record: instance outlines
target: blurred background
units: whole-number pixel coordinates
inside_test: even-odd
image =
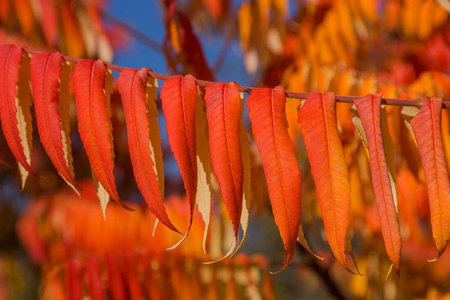
[[[373,194],[369,163],[353,123],[349,104],[337,103],[338,126],[349,169],[351,196],[350,236],[361,276],[351,274],[342,268],[333,256],[327,242],[317,196],[297,118],[298,99],[287,99],[286,118],[291,139],[295,146],[302,179],[302,224],[313,251],[325,260],[318,259],[298,245],[293,262],[281,274],[271,275],[267,272],[278,270],[284,259],[283,245],[273,218],[262,166],[250,132],[248,109],[244,108],[244,121],[251,141],[252,175],[251,213],[246,244],[228,263],[202,264],[226,252],[232,238],[232,229],[219,190],[214,193],[205,255],[202,248],[204,223],[197,211],[190,237],[176,250],[162,252],[179,239],[160,224],[152,237],[155,218],[145,204],[134,179],[128,148],[124,116],[119,94],[115,89],[111,99],[111,107],[115,152],[115,179],[120,197],[137,210],[131,214],[110,202],[104,223],[92,183],[89,163],[78,133],[74,103],[71,104],[71,138],[76,178],[84,190],[80,198],[65,186],[39,142],[36,125],[32,160],[33,168],[45,179],[29,178],[22,192],[15,159],[7,147],[0,147],[0,158],[8,167],[0,171],[0,299],[214,299],[450,299],[450,255],[447,250],[437,262],[426,261],[437,257],[437,252],[432,239],[427,189],[418,151],[400,115],[401,107],[387,107],[389,130],[394,142],[399,202],[399,218],[403,244],[400,277],[393,273],[386,278],[390,265],[385,249]],[[440,96],[447,100],[450,93],[450,24],[448,20],[449,1],[443,0],[237,0],[147,0],[1,0],[0,5],[0,43],[18,44],[30,49],[58,51],[70,57],[100,59],[117,65],[139,69],[145,67],[162,74],[192,74],[199,79],[224,82],[235,81],[241,85],[260,87],[282,85],[288,90],[301,92],[332,91],[339,95],[359,96],[379,92],[385,96],[414,99],[426,96]],[[178,228],[187,228],[189,209],[181,176],[167,142],[163,115],[158,122],[163,143],[166,208]],[[447,160],[450,156],[450,114],[444,109],[442,119],[443,139]],[[6,145],[5,138],[0,134],[0,145]]]

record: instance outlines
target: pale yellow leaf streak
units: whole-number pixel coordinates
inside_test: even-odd
[[[382,136],[388,170],[392,193],[396,210],[398,214],[398,199],[396,185],[396,178],[395,159],[394,146],[393,141],[389,133],[387,118],[386,109],[385,105],[381,105],[381,124]],[[358,130],[358,132],[363,143],[368,158],[370,158],[367,144],[367,140],[362,124],[361,120],[357,111],[355,105],[352,105],[351,110],[353,114],[352,120]]]
[[[69,105],[70,101],[69,82],[70,70],[70,62],[63,60],[62,62],[61,71],[59,91],[59,100],[58,109],[60,116],[60,120],[62,143],[64,156],[66,164],[68,167],[70,174],[74,177],[73,159],[71,149],[71,141],[69,136],[70,130],[70,109]],[[61,176],[72,189],[80,196],[78,189],[69,182],[62,176]]]
[[[21,143],[23,147],[24,153],[28,164],[31,165],[32,139],[32,125],[30,108],[31,106],[30,89],[30,56],[26,53],[22,53],[22,60],[19,72],[19,81],[16,87],[16,97],[15,102],[17,109],[16,116],[18,124],[19,135],[21,139]],[[22,185],[22,190],[24,189],[29,173],[21,164],[18,164]]]
[[[114,150],[113,137],[111,131],[112,127],[110,119],[111,115],[110,106],[110,100],[112,88],[113,79],[112,75],[111,70],[108,69],[106,73],[105,84],[104,92],[106,97],[106,108],[107,112],[110,131],[109,137],[111,146],[110,150],[112,155],[112,165],[114,168],[114,156],[115,158]],[[105,189],[100,182],[98,182],[94,174],[92,174],[97,191],[97,195],[100,201],[100,203],[104,220],[106,221],[106,208],[109,201],[109,195]]]
[[[212,168],[209,149],[208,126],[206,116],[205,104],[200,91],[198,93],[196,112],[196,132],[197,154],[198,178],[196,200],[196,204],[204,222],[205,226],[203,237],[203,249],[206,254],[206,243],[210,220],[211,210],[211,186]]]

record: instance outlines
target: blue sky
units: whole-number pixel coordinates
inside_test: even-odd
[[[163,40],[165,32],[163,24],[163,13],[158,0],[130,0],[126,1],[114,0],[109,1],[109,11],[112,15],[126,23],[138,29],[159,43]],[[113,62],[118,65],[137,68],[148,67],[159,73],[167,73],[166,62],[162,53],[154,50],[134,39],[130,39],[130,44],[128,48],[118,52]],[[244,67],[243,61],[238,42],[234,42],[230,48],[225,61],[221,69],[216,75],[217,80],[226,82],[234,80],[243,85],[248,85],[252,83],[253,79],[248,76]],[[199,36],[210,66],[213,65],[218,53],[223,45],[224,37],[220,36],[211,36],[205,37]]]

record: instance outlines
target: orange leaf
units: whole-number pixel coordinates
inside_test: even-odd
[[[62,56],[57,52],[45,52],[33,56],[31,60],[31,77],[35,104],[36,118],[40,139],[43,146],[56,168],[66,182],[78,193],[80,188],[74,179],[70,171],[64,155],[61,132],[60,116],[58,108],[59,102],[59,92],[60,84]]]
[[[285,257],[284,262],[279,272],[285,268],[293,258],[301,217],[301,181],[293,144],[289,137],[285,117],[285,93],[283,87],[279,86],[271,90],[268,88],[257,89],[253,90],[247,101],[252,128],[254,136],[263,165],[273,212],[276,224],[278,227],[284,244],[285,252]]]
[[[350,189],[348,169],[342,145],[340,141],[337,127],[336,114],[336,105],[334,93],[312,93],[306,100],[299,113],[298,120],[301,124],[303,136],[311,168],[312,173],[315,183],[327,237],[330,246],[336,258],[344,268],[348,269],[345,253],[346,246],[345,246],[350,214]]]
[[[197,86],[194,76],[188,75],[184,77],[180,76],[175,76],[165,81],[163,85],[161,93],[162,107],[166,122],[166,128],[169,144],[176,160],[182,176],[190,206],[190,220],[188,229],[184,237],[175,245],[169,249],[177,247],[187,236],[190,230],[192,223],[197,187],[196,133],[196,117],[197,95]]]
[[[133,169],[137,184],[147,204],[151,210],[163,224],[172,230],[179,232],[169,219],[163,204],[163,197],[154,168],[154,162],[152,158],[152,152],[150,147],[149,122],[147,115],[147,110],[146,87],[148,75],[148,70],[144,68],[139,71],[133,69],[129,69],[121,72],[118,82],[118,86],[122,99],[125,115],[127,127],[128,140]],[[164,178],[159,179],[164,181]]]
[[[22,48],[19,46],[9,45],[5,44],[0,46],[0,65],[3,71],[0,74],[0,115],[3,132],[8,145],[16,159],[24,169],[36,176],[39,177],[31,168],[24,153],[23,142],[20,136],[18,127],[16,99],[16,86],[19,81],[19,76],[18,76],[22,58]]]
[[[243,163],[241,153],[240,137],[241,101],[239,91],[234,83],[218,83],[214,85],[206,88],[205,98],[209,128],[211,159],[214,172],[217,178],[228,213],[233,226],[235,237],[234,247],[237,246],[239,227],[242,209],[243,189]]]
[[[132,210],[119,199],[114,181],[113,168],[114,168],[113,155],[113,145],[110,137],[111,133],[110,122],[108,114],[109,102],[106,97],[104,89],[105,88],[106,68],[102,60],[83,60],[77,64],[74,72],[73,79],[74,88],[77,110],[79,124],[78,125],[80,136],[86,150],[93,173],[103,188],[116,203],[127,209]]]
[[[381,94],[374,95],[369,95],[354,101],[361,120],[367,144],[369,158],[372,176],[372,182],[383,236],[388,255],[398,274],[400,266],[401,239],[399,226],[397,216],[396,206],[394,202],[394,194],[388,169],[382,135],[381,120],[381,102],[382,98]]]
[[[450,238],[450,192],[449,177],[442,140],[441,127],[442,98],[425,98],[422,107],[415,117],[411,120],[411,124],[420,154],[424,170],[428,190],[433,237],[435,241],[439,257],[444,252]]]

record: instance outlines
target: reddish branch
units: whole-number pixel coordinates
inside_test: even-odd
[[[420,106],[422,103],[422,99],[410,99],[388,98],[382,98],[382,104],[397,106]],[[336,102],[347,103],[352,103],[356,100],[362,97],[359,96],[336,96]],[[290,98],[302,99],[306,99],[311,93],[305,93],[286,91],[286,96]],[[170,75],[152,72],[149,72],[150,76],[151,76],[157,79],[164,80],[171,78],[176,75]],[[196,79],[197,84],[202,87],[207,87],[216,84],[217,82]],[[105,64],[109,69],[120,72],[128,68],[107,63]],[[257,89],[256,87],[238,86],[239,92],[251,93],[252,89]],[[63,58],[68,61],[71,61],[77,63],[84,59],[75,58],[63,55]],[[42,51],[33,50],[33,49],[24,48],[28,53],[35,54],[41,53]],[[445,109],[450,109],[450,101],[444,101],[442,107]]]

